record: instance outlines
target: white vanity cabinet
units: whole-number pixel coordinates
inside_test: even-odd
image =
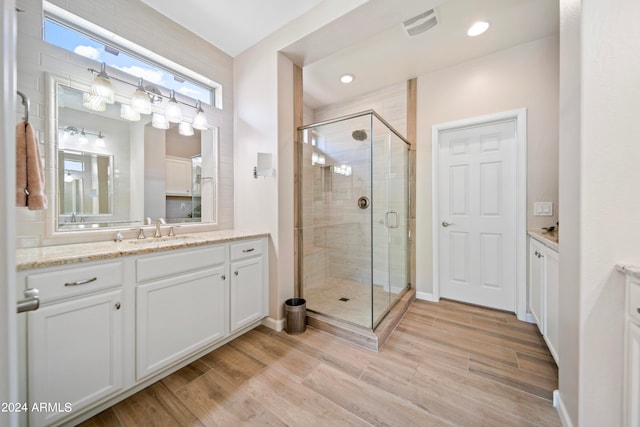
[[[529,310],[535,321],[541,333],[545,334],[544,313],[544,284],[545,280],[544,255],[544,245],[534,239],[530,239],[529,258]]]
[[[236,331],[257,320],[267,315],[267,267],[263,258],[267,251],[266,239],[234,243],[230,245],[231,262],[230,269],[231,274],[230,291],[230,312],[231,332]]]
[[[627,275],[626,284],[626,316],[625,326],[626,332],[625,353],[626,365],[624,373],[625,381],[625,394],[624,398],[625,416],[625,426],[630,427],[640,427],[640,272],[636,272],[635,276]]]
[[[228,329],[228,316],[226,262],[226,245],[146,257],[137,260],[137,272],[138,284],[136,290],[136,380],[140,380],[226,336]]]
[[[559,332],[559,255],[557,251],[545,245],[534,238],[530,238],[529,251],[529,310],[541,333],[554,359],[558,364]]]
[[[50,269],[24,275],[21,280],[29,287],[40,289],[41,308],[27,314],[27,336],[28,356],[26,361],[28,373],[29,426],[48,425],[68,416],[70,411],[79,411],[97,401],[116,394],[124,388],[123,315],[128,308],[123,302],[123,262],[109,262],[80,267]],[[54,410],[33,411],[32,405],[42,403],[56,405]]]
[[[17,294],[29,288],[38,288],[41,303],[37,310],[18,315],[20,363],[19,382],[19,398],[27,404],[48,404],[47,410],[21,413],[20,425],[35,427],[65,424],[74,425],[118,402],[128,395],[172,373],[201,356],[258,325],[268,312],[268,238],[262,235],[240,238],[222,231],[207,244],[180,244],[179,238],[175,247],[166,247],[166,241],[129,242],[113,243],[113,253],[104,255],[111,242],[101,242],[94,256],[88,246],[58,248],[63,253],[82,254],[87,260],[104,256],[102,260],[75,262],[60,258],[51,265],[38,268],[23,267],[17,274]],[[38,258],[40,251],[34,250],[30,257]]]

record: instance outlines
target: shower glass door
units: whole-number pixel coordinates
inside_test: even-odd
[[[372,324],[374,329],[408,286],[408,202],[409,198],[408,177],[408,146],[383,123],[373,116],[372,127],[372,211],[372,267]]]
[[[299,200],[302,254],[299,265],[302,297],[306,299],[307,309],[372,329],[371,310],[371,210],[369,206],[371,197],[371,151],[370,147],[371,115],[367,115],[316,126],[303,132],[301,155],[299,159],[300,181]]]
[[[302,127],[301,143],[298,149],[298,180],[297,188],[298,212],[298,276],[300,284],[300,296],[305,299],[308,311],[339,319],[369,329],[374,329],[402,293],[406,290],[408,282],[408,146],[378,115],[371,111]]]

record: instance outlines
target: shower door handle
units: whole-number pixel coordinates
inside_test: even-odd
[[[398,218],[398,213],[395,211],[388,211],[385,215],[385,225],[389,228],[397,228],[399,227]],[[392,214],[394,219],[394,223],[392,226],[390,221]]]

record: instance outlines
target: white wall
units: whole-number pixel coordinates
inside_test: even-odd
[[[279,321],[283,316],[283,303],[286,298],[293,296],[293,202],[293,153],[292,149],[293,125],[288,118],[293,118],[293,80],[292,63],[277,53],[282,49],[361,4],[362,0],[326,0],[312,10],[234,58],[234,94],[235,110],[234,167],[235,171],[234,224],[237,229],[256,229],[270,232],[272,239],[269,253],[270,277],[269,316]],[[277,178],[253,178],[252,173],[258,152],[272,153]]]
[[[204,106],[209,124],[220,128],[219,159],[219,228],[233,228],[233,59],[225,53],[137,0],[112,0],[108,1],[88,0],[51,0],[56,4],[127,39],[159,54],[198,73],[222,84],[224,110]],[[31,109],[30,120],[36,129],[40,130],[40,141],[45,144],[44,133],[46,118],[45,70],[79,81],[91,82],[91,75],[85,70],[89,67],[98,68],[96,62],[44,42],[42,38],[42,0],[18,0],[15,6],[24,11],[18,14],[18,53],[17,62],[18,76],[17,87],[31,97]],[[86,234],[79,238],[48,239],[45,233],[46,212],[17,208],[16,212],[17,240],[19,247],[60,244],[99,239],[104,237],[91,237]],[[21,108],[16,110],[16,120],[22,115]],[[45,168],[50,169],[54,165],[46,164]],[[49,209],[56,209],[50,204]]]
[[[529,229],[554,225],[557,219],[558,199],[558,36],[551,36],[417,77],[417,125],[416,268],[416,288],[419,296],[429,299],[432,292],[432,225],[431,129],[432,125],[483,115],[527,107],[528,132],[527,225]],[[531,214],[534,201],[552,201],[554,206],[554,217],[535,217]]]
[[[579,362],[579,333],[580,291],[579,287],[580,247],[580,161],[580,115],[581,95],[580,0],[562,0],[560,10],[560,88],[559,121],[559,195],[562,205],[560,217],[562,221],[561,242],[559,246],[560,262],[560,273],[559,304],[562,308],[559,312],[559,364],[563,367],[559,372],[560,408],[561,418],[569,420],[570,425],[578,426]]]
[[[635,20],[640,13],[640,3],[636,0],[615,0],[610,2],[562,0],[561,32],[568,37],[562,46],[563,70],[561,85],[564,94],[561,112],[562,133],[561,146],[567,143],[570,148],[563,150],[561,160],[561,202],[570,208],[562,211],[562,222],[577,223],[578,230],[561,240],[561,279],[570,280],[572,293],[562,292],[560,304],[571,308],[572,316],[560,331],[560,341],[578,345],[578,354],[571,350],[571,360],[560,360],[578,364],[560,375],[560,392],[572,425],[585,426],[622,425],[624,291],[623,276],[613,269],[618,262],[640,265],[640,199],[637,186],[640,181],[640,145],[637,137],[640,133],[638,114],[640,110],[640,52],[637,43],[640,38],[640,28]],[[579,62],[580,85],[577,89],[568,71],[574,75]],[[579,319],[575,323],[576,300]],[[575,251],[567,256],[567,250]]]

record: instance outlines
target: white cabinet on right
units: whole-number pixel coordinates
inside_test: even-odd
[[[534,238],[530,238],[529,257],[529,310],[535,321],[557,365],[558,364],[559,336],[559,255],[557,251],[545,245]]]
[[[625,426],[630,427],[640,427],[640,269],[633,267],[623,266],[622,271],[627,273],[626,282],[626,313],[625,330],[626,334],[625,345],[625,366],[624,375],[625,381],[624,398]]]
[[[232,333],[251,323],[264,317],[268,312],[267,286],[268,282],[267,272],[268,264],[266,239],[239,242],[230,245],[231,258],[230,271],[230,328]]]

